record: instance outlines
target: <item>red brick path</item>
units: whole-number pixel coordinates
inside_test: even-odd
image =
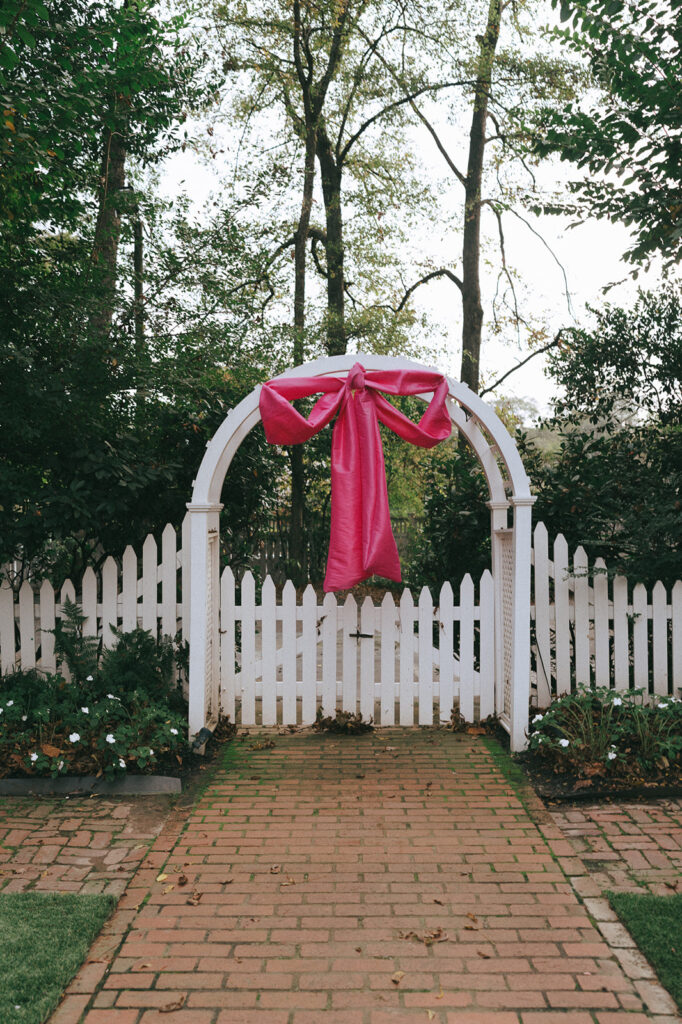
[[[0,890],[7,892],[34,890],[45,891],[122,894],[144,857],[152,840],[158,835],[169,811],[170,798],[166,796],[138,797],[131,799],[114,799],[94,796],[64,798],[0,797]]]
[[[566,841],[553,823],[545,826],[546,839],[528,813],[534,798],[511,787],[481,739],[419,730],[397,730],[368,736],[332,738],[306,733],[276,738],[274,750],[251,738],[229,747],[225,768],[219,770],[187,820],[172,815],[121,901],[118,910],[51,1024],[316,1024],[385,1024],[434,1021],[443,1024],[671,1024],[678,1019],[663,1007],[647,1009],[635,983],[647,966],[630,947],[615,956],[557,862],[566,854]],[[662,990],[650,980],[653,996]]]

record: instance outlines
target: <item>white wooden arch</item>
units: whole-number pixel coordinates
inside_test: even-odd
[[[510,735],[512,751],[522,750],[526,746],[530,687],[530,595],[531,511],[534,500],[523,464],[514,441],[493,409],[461,382],[446,377],[449,386],[448,409],[454,426],[467,440],[482,466],[488,485],[492,543],[492,571],[495,595],[495,710]],[[260,420],[258,386],[229,413],[207,446],[194,486],[192,500],[187,506],[190,516],[190,592],[189,731],[191,737],[218,721],[220,694],[219,633],[220,563],[219,522],[221,489],[231,462],[242,441]],[[319,359],[286,371],[281,377],[343,375],[358,361],[369,371],[408,369],[441,372],[404,358],[360,353]],[[430,401],[431,395],[419,396]]]

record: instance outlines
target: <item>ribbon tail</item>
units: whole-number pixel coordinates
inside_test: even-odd
[[[397,581],[402,580],[396,543],[391,527],[383,452],[374,397],[364,389],[347,396],[334,429],[332,447],[332,501],[330,543],[324,589],[330,591],[348,588],[375,574]]]

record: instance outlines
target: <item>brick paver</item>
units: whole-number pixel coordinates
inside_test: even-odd
[[[549,816],[565,838],[567,844],[562,853],[579,861],[593,888],[603,890],[650,892],[666,896],[675,891],[682,891],[682,799],[662,799],[651,802],[626,802],[614,804],[595,804],[550,808]]]
[[[359,737],[328,737],[306,732],[276,738],[273,750],[249,738],[228,748],[226,760],[186,820],[172,814],[120,901],[119,906],[51,1024],[143,1024],[167,1021],[177,1024],[385,1024],[434,1021],[444,1024],[633,1024],[641,1021],[678,1022],[643,957],[627,945],[613,947],[593,924],[594,916],[569,882],[551,845],[567,841],[551,819],[533,820],[540,801],[509,784],[480,738],[416,730],[387,730]]]
[[[121,800],[94,796],[90,797],[57,797],[40,799],[33,797],[0,797],[0,891],[11,892],[34,890],[63,892],[108,893],[120,897],[142,861],[152,840],[158,835],[169,812],[171,802],[168,796],[139,797]]]

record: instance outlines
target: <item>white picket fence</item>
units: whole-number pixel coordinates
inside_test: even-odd
[[[221,578],[221,685],[223,710],[241,724],[312,722],[319,706],[325,715],[340,707],[381,724],[426,724],[449,718],[454,703],[468,722],[494,711],[493,672],[494,644],[492,579],[486,571],[477,587],[467,575],[455,592],[446,583],[435,601],[425,587],[416,601],[406,590],[398,602],[388,593],[379,607],[368,598],[359,606],[351,595],[341,604],[330,594],[319,600],[310,585],[299,600],[290,581],[279,593],[268,577],[257,596],[253,575],[246,573],[238,587],[229,568]],[[534,532],[532,617],[534,666],[531,682],[535,703],[545,707],[552,693],[566,693],[579,682],[625,690],[635,687],[662,696],[682,689],[682,580],[669,593],[660,581],[649,592],[641,583],[631,588],[624,576],[609,579],[603,561],[595,561],[591,579],[585,550],[578,548],[571,559],[564,537],[556,537],[550,559],[546,528],[539,523]],[[189,567],[181,553],[190,548],[184,524],[181,550],[173,527],[164,529],[160,545],[149,535],[139,556],[128,546],[120,563],[107,557],[99,574],[88,568],[78,586],[67,580],[57,596],[49,583],[23,583],[17,595],[5,582],[0,588],[0,669],[4,674],[18,667],[56,671],[53,630],[67,597],[83,605],[86,634],[101,637],[106,647],[112,643],[111,625],[128,630],[138,625],[157,634],[189,636],[188,601]]]
[[[541,522],[534,530],[533,555],[533,596],[532,617],[535,635],[537,698],[540,707],[549,704],[550,693],[565,694],[577,683],[626,690],[634,688],[658,695],[677,694],[682,686],[682,581],[677,581],[671,589],[670,598],[663,583],[657,582],[649,593],[642,583],[631,586],[625,576],[609,577],[604,559],[596,559],[591,574],[587,556],[583,548],[578,546],[570,562],[567,542],[559,534],[553,544],[553,560],[549,559],[547,530]]]

